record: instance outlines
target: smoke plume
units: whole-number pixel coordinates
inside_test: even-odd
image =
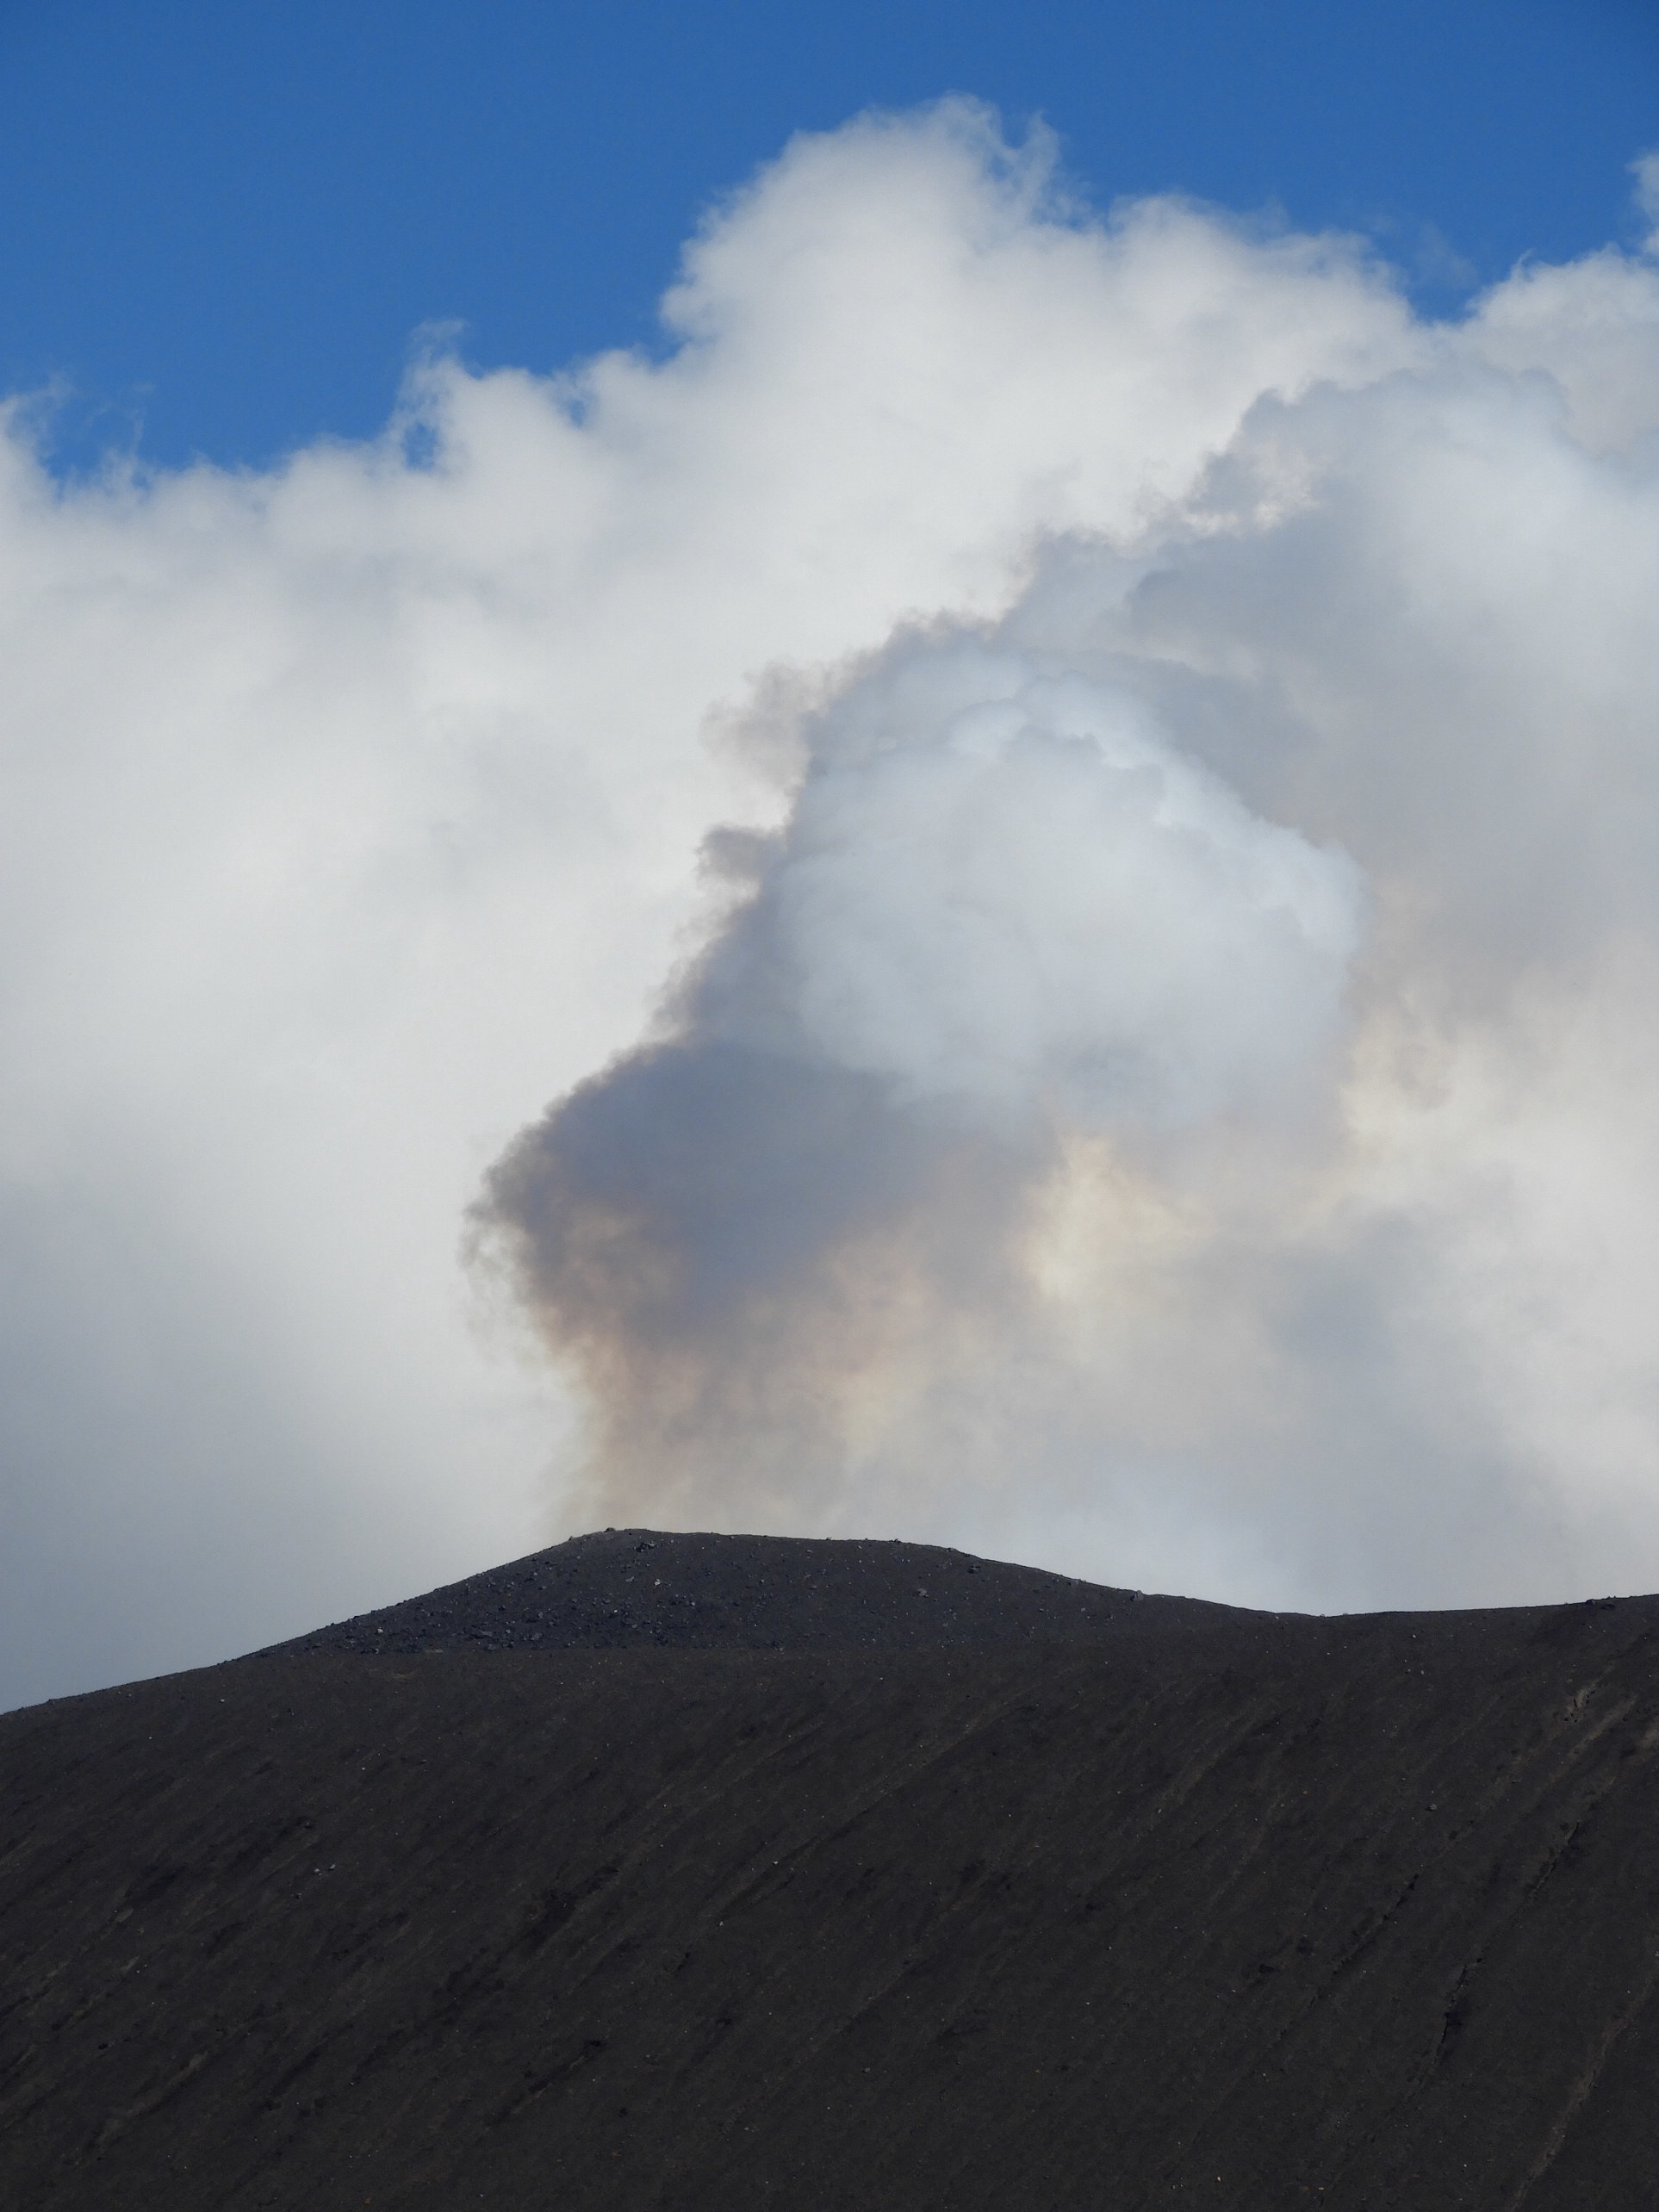
[[[926,1467],[894,1464],[884,1439],[897,1414],[916,1430],[922,1461],[935,1448],[914,1400],[960,1393],[953,1363],[999,1370],[1041,1335],[1028,1277],[1034,1206],[1073,1138],[1172,1142],[1223,1121],[1240,1128],[1305,1115],[1337,1041],[1346,972],[1358,933],[1359,883],[1347,861],[1251,813],[1217,777],[1170,747],[1131,693],[976,638],[903,641],[807,726],[809,763],[788,823],[777,836],[715,842],[741,901],[668,1008],[664,1035],[583,1085],[517,1142],[492,1176],[482,1223],[504,1229],[523,1284],[555,1347],[574,1354],[600,1417],[594,1512],[830,1516],[838,1525],[847,1477],[872,1454],[891,1485],[912,1488]]]

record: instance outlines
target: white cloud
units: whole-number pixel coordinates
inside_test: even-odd
[[[895,1096],[1007,1127],[1047,1110],[1089,1128],[1184,1127],[1244,1104],[1283,1103],[1283,1086],[1333,1035],[1359,927],[1359,884],[1348,861],[1250,813],[1222,781],[1170,746],[1132,693],[1005,649],[916,641],[901,647],[817,719],[809,774],[762,895],[703,985],[711,1033],[891,1079]]]
[[[921,1090],[979,1085],[1009,1038],[1017,1090],[1069,1098],[1070,1132],[1043,1171],[1017,1341],[932,1307],[935,1349],[829,1453],[842,1471],[778,1513],[1079,1556],[1103,1575],[1337,1601],[1505,1594],[1659,1575],[1659,1512],[1641,1472],[1653,1438],[1652,1365],[1633,1322],[1655,1240],[1645,950],[1651,941],[1655,276],[1618,255],[1517,276],[1455,333],[1418,327],[1382,276],[1341,243],[1254,238],[1198,209],[1154,202],[1097,225],[1047,203],[1044,146],[1010,154],[981,112],[960,105],[795,142],[689,248],[663,363],[611,355],[554,382],[427,364],[379,444],[314,447],[265,476],[209,470],[53,488],[15,417],[0,478],[0,1148],[3,1685],[16,1698],[207,1656],[525,1548],[555,1531],[569,1401],[472,1333],[457,1252],[464,1206],[513,1129],[632,1042],[711,910],[695,856],[711,827],[780,820],[780,761],[914,665],[959,670],[976,638],[1032,688],[1035,768],[1001,823],[989,805],[1006,737],[978,765],[935,726],[841,782],[863,856],[794,1004],[823,1052]],[[1090,745],[1128,744],[1198,842],[1161,830],[1134,956],[1097,969],[1079,948],[1127,926],[1121,873],[1085,884],[1075,853],[1131,838],[1130,781],[1064,749],[1060,700],[1090,702]],[[1354,916],[1339,848],[1362,870],[1372,921],[1349,1005],[1356,1055],[1322,1110],[1233,1111],[1327,1049]],[[871,929],[875,900],[916,902],[900,851],[870,865],[872,825],[901,798],[960,929]],[[1103,1035],[1185,1132],[1139,1140],[1079,1072]],[[1003,999],[968,988],[967,948],[990,935],[1005,964]],[[997,873],[1001,834],[1039,854],[1026,879]],[[1252,980],[1231,991],[1214,949],[1228,937]],[[715,1521],[723,1501],[691,1487],[683,1516]]]
[[[1647,241],[1648,251],[1653,252],[1656,239],[1659,239],[1659,151],[1649,151],[1637,157],[1629,166],[1636,182],[1636,199],[1638,210],[1654,227]]]

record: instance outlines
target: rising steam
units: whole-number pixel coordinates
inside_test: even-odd
[[[594,1512],[837,1517],[848,1473],[870,1458],[897,1482],[885,1432],[917,1395],[954,1387],[953,1360],[997,1366],[1041,1334],[1029,1268],[1035,1206],[1074,1138],[1156,1138],[1302,1112],[1335,1043],[1361,900],[1350,862],[1252,814],[1216,776],[1173,751],[1133,693],[977,638],[902,642],[804,730],[810,764],[781,833],[716,845],[747,894],[670,1003],[663,1037],[618,1060],[520,1138],[492,1175],[480,1226],[500,1232],[554,1347],[575,1358],[598,1416]]]
[[[1006,618],[905,631],[793,722],[797,777],[779,830],[710,842],[731,903],[643,1043],[554,1106],[498,1163],[475,1219],[590,1407],[583,1506],[600,1517],[849,1529],[902,1506],[919,1533],[1073,1528],[1098,1569],[1257,1549],[1275,1589],[1512,1594],[1552,1543],[1556,1574],[1623,1517],[1658,1513],[1659,1370],[1631,1314],[1653,1295],[1659,1202],[1656,886],[1659,563],[1659,285],[1612,256],[1576,280],[1614,308],[1601,335],[1568,334],[1542,275],[1519,276],[1469,326],[1364,384],[1263,398],[1188,496],[1105,541],[1055,538]]]

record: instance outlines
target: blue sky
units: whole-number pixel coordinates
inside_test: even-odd
[[[957,0],[809,9],[774,0],[613,1],[607,7],[363,0],[162,0],[140,10],[94,0],[9,0],[0,14],[0,158],[8,219],[0,230],[0,382],[14,392],[58,383],[57,460],[71,466],[134,439],[148,460],[257,462],[322,432],[357,438],[383,422],[414,331],[431,321],[460,322],[469,359],[546,369],[602,346],[651,342],[654,305],[697,213],[801,129],[830,127],[871,103],[901,107],[957,90],[994,102],[1014,126],[1039,112],[1060,133],[1072,176],[1096,200],[1175,187],[1243,211],[1279,208],[1296,226],[1363,227],[1412,275],[1421,304],[1442,311],[1529,252],[1559,260],[1631,232],[1626,164],[1659,138],[1659,17],[1646,0],[1164,0],[1154,8],[1053,0],[1039,9]]]

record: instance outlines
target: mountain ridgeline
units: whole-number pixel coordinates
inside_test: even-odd
[[[312,1632],[276,1650],[367,1654],[462,1649],[612,1649],[626,1647],[813,1650],[983,1647],[1088,1642],[1124,1632],[1250,1619],[1228,1606],[1116,1589],[936,1547],[895,1542],[796,1539],[608,1530],[576,1539],[397,1605]]]

